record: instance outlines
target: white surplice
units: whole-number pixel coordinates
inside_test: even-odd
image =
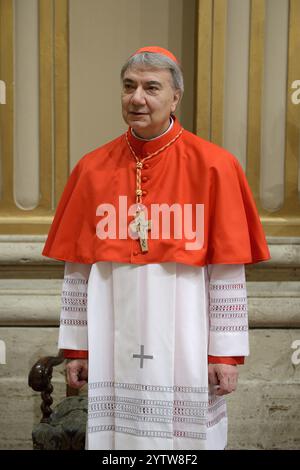
[[[59,349],[89,350],[89,364],[87,449],[149,449],[153,450],[224,449],[227,442],[227,419],[225,398],[216,396],[208,383],[207,356],[245,356],[249,355],[247,303],[244,265],[212,265],[200,267],[174,263],[135,265],[110,262],[99,262],[92,265],[66,263],[62,297],[62,304]]]

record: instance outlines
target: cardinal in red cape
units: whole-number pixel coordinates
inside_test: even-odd
[[[236,389],[238,373],[237,367],[249,353],[245,265],[268,260],[270,255],[255,203],[244,172],[237,158],[226,150],[184,129],[174,114],[183,94],[184,86],[180,63],[172,53],[163,47],[142,47],[128,58],[121,70],[122,93],[122,115],[129,128],[125,133],[82,157],[72,171],[60,201],[42,254],[65,262],[59,342],[59,346],[70,361],[67,366],[67,375],[70,386],[77,387],[89,383],[89,413],[87,435],[87,449],[225,449],[227,441],[227,416],[224,396]]]

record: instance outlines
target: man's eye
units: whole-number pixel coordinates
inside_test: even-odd
[[[148,89],[151,91],[158,91],[158,87],[154,86],[150,86]]]
[[[133,89],[133,86],[129,84],[124,84],[124,86],[123,86],[125,90],[129,90]]]

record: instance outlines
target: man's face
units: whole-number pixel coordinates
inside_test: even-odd
[[[180,96],[179,90],[174,90],[172,83],[172,77],[169,70],[163,69],[135,68],[128,68],[125,73],[123,79],[123,85],[121,98],[122,100],[122,114],[125,121],[135,132],[139,136],[143,138],[150,138],[158,136],[168,128],[170,114],[175,112]]]

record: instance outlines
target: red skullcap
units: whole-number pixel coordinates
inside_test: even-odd
[[[147,46],[149,47],[144,47],[137,50],[131,57],[143,52],[147,52],[161,54],[167,57],[177,64],[179,65],[179,62],[175,56],[168,50],[164,48],[156,46]]]

